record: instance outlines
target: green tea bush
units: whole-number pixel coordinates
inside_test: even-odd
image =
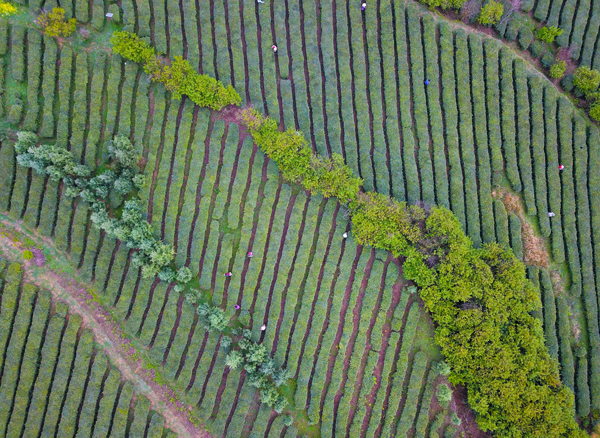
[[[539,41],[536,40],[532,42],[533,43],[529,46],[529,50],[534,58],[538,58],[545,50],[545,48],[544,44]]]
[[[518,39],[519,47],[523,50],[527,50],[530,46],[534,40],[534,36],[532,31],[529,27],[525,26],[520,30]]]
[[[542,65],[546,68],[551,68],[554,63],[554,57],[552,53],[551,52],[547,52],[542,56],[541,61]]]

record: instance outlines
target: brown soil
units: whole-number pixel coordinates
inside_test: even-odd
[[[482,431],[477,424],[474,411],[470,408],[467,402],[467,388],[461,385],[454,386],[453,397],[450,405],[452,410],[457,413],[462,422],[461,425],[461,429],[464,433],[466,438],[488,438],[492,436],[487,433]]]
[[[22,263],[25,281],[49,290],[55,299],[66,302],[73,313],[77,313],[82,317],[83,325],[93,331],[96,342],[100,344],[112,363],[120,372],[123,378],[133,383],[137,391],[149,399],[153,409],[163,415],[166,426],[182,437],[211,438],[210,434],[189,421],[187,412],[190,408],[175,399],[176,395],[171,389],[154,381],[154,372],[143,367],[142,360],[137,357],[135,349],[107,310],[96,302],[83,284],[64,274],[53,271],[48,265],[36,266],[35,259],[28,261],[23,259],[20,243],[14,241],[10,233],[0,233],[0,253],[9,260]],[[3,225],[20,233],[26,233],[28,237],[37,242],[43,241],[45,245],[50,245],[51,241],[24,231],[20,226],[7,220],[2,220]]]
[[[548,268],[550,264],[550,256],[548,252],[547,246],[543,238],[536,235],[535,231],[529,223],[524,211],[524,207],[521,197],[515,193],[511,193],[505,190],[495,190],[491,193],[493,197],[501,200],[509,213],[514,213],[520,218],[522,229],[523,253],[525,264],[544,268]]]

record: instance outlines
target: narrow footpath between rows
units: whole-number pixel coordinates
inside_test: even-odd
[[[37,247],[47,249],[52,246],[51,240],[32,233],[4,216],[0,222],[2,226],[0,231],[0,256],[11,262],[18,262],[23,266],[24,281],[50,291],[54,299],[64,301],[69,305],[71,312],[79,314],[82,318],[84,326],[92,330],[96,342],[100,344],[114,366],[120,371],[121,375],[135,386],[137,392],[142,394],[150,400],[153,409],[160,413],[165,418],[165,426],[177,433],[179,437],[196,438],[211,438],[210,434],[189,421],[186,407],[180,402],[172,402],[174,395],[170,389],[155,382],[153,372],[142,367],[142,360],[133,356],[135,349],[120,328],[112,319],[110,313],[95,302],[83,283],[78,282],[67,274],[57,272],[47,262],[42,266],[37,266],[34,259],[28,261],[23,258],[23,250],[10,232],[13,231],[34,241]],[[58,257],[52,259],[52,265],[61,265],[62,260]]]

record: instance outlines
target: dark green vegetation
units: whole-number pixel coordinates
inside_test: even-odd
[[[588,195],[588,175],[582,169],[587,169],[588,156],[592,167],[594,142],[590,140],[590,151],[586,147],[575,158],[586,161],[569,162],[568,156],[574,157],[571,149],[570,154],[564,151],[566,137],[560,139],[561,162],[567,166],[568,171],[560,175],[554,165],[558,164],[558,152],[554,152],[554,163],[551,158],[552,142],[546,136],[551,136],[554,125],[554,136],[557,131],[551,115],[557,109],[556,93],[534,77],[528,79],[526,69],[517,61],[515,64],[511,52],[502,50],[500,65],[498,64],[497,46],[488,42],[483,47],[477,37],[466,38],[463,34],[453,34],[446,24],[437,27],[429,16],[420,23],[415,10],[410,10],[406,16],[402,7],[395,7],[392,15],[386,9],[390,5],[382,4],[383,12],[379,16],[375,8],[368,8],[365,27],[366,32],[360,36],[360,12],[353,9],[346,10],[346,4],[338,4],[334,10],[328,4],[319,11],[318,20],[313,20],[315,15],[306,12],[310,10],[308,3],[300,4],[302,14],[300,20],[305,25],[302,27],[295,20],[286,24],[282,19],[281,10],[277,6],[271,5],[274,20],[272,23],[264,12],[255,13],[256,4],[252,8],[244,7],[243,13],[238,4],[227,4],[228,15],[215,13],[214,33],[209,23],[201,28],[201,43],[206,43],[206,49],[201,52],[204,72],[212,68],[219,79],[234,83],[237,89],[247,90],[246,99],[251,97],[254,105],[261,106],[293,127],[297,123],[311,138],[311,144],[318,149],[327,150],[338,149],[355,170],[358,170],[368,186],[373,188],[375,185],[380,192],[392,192],[396,198],[407,199],[412,202],[422,198],[427,202],[451,206],[477,245],[482,241],[502,240],[502,242],[514,245],[521,241],[519,226],[511,226],[516,223],[511,214],[508,228],[509,219],[502,204],[492,202],[490,180],[501,186],[503,183],[504,157],[506,157],[507,174],[515,188],[521,189],[521,179],[525,193],[527,212],[535,215],[536,205],[539,207],[540,229],[549,234],[552,232],[552,249],[559,254],[564,252],[562,245],[563,230],[560,222],[548,219],[544,214],[544,188],[549,194],[545,202],[559,201],[554,211],[561,211],[560,195],[562,186],[563,191],[568,192],[570,183],[571,193],[577,189],[578,197],[565,195],[565,209],[573,208],[568,203],[578,206],[572,210],[572,214],[557,214],[559,220],[563,217],[571,274],[576,279],[579,269],[574,269],[574,263],[581,263],[585,254],[591,258],[591,284],[589,276],[579,281],[579,287],[583,284],[588,293],[584,295],[585,314],[588,319],[583,327],[583,338],[571,337],[570,323],[580,325],[582,321],[568,318],[573,311],[564,310],[562,321],[567,325],[566,331],[559,326],[558,335],[565,334],[566,338],[560,340],[558,353],[564,364],[569,362],[566,358],[575,342],[583,344],[583,350],[577,350],[584,357],[594,358],[594,339],[597,337],[597,305],[594,298],[593,246],[596,241],[591,239],[591,231],[599,228],[590,228],[590,220],[594,220],[589,214],[585,214],[585,207],[591,204],[594,212],[594,197]],[[247,170],[238,186],[235,182],[239,176],[230,169],[238,170],[244,159],[236,156],[238,150],[242,153],[249,148],[243,146],[242,141],[235,144],[236,148],[226,140],[229,134],[235,137],[234,126],[230,122],[222,133],[227,134],[222,142],[217,142],[218,151],[207,156],[217,159],[210,168],[210,158],[204,159],[209,152],[210,139],[205,142],[206,137],[199,140],[200,148],[185,148],[192,143],[191,134],[197,135],[195,123],[201,123],[203,117],[207,116],[200,111],[185,110],[186,102],[168,101],[166,110],[155,105],[164,101],[162,91],[144,84],[137,67],[118,63],[113,56],[110,70],[102,71],[102,78],[114,75],[116,83],[108,81],[105,98],[99,100],[106,103],[106,120],[99,128],[89,127],[84,123],[84,134],[68,125],[57,123],[60,130],[83,136],[85,134],[85,130],[101,129],[109,134],[102,138],[111,138],[116,131],[135,138],[137,136],[142,142],[136,143],[149,158],[148,164],[154,168],[152,185],[143,191],[148,201],[150,218],[159,223],[162,237],[184,248],[189,243],[179,261],[189,263],[196,272],[207,270],[200,277],[204,288],[213,292],[217,303],[227,303],[229,289],[217,287],[217,282],[223,272],[233,268],[234,274],[241,273],[246,288],[246,275],[254,275],[254,269],[240,270],[238,267],[244,265],[251,268],[250,261],[245,259],[245,249],[251,249],[257,254],[253,237],[264,232],[267,239],[274,238],[272,247],[269,245],[269,251],[260,250],[261,258],[265,253],[273,253],[273,262],[261,260],[260,281],[257,283],[262,285],[264,269],[273,273],[270,279],[264,278],[265,284],[269,284],[270,290],[267,292],[262,287],[251,290],[251,305],[266,306],[266,312],[279,310],[276,305],[271,307],[271,299],[280,300],[280,309],[288,306],[293,293],[287,294],[287,291],[297,292],[298,288],[285,289],[283,298],[277,292],[279,289],[272,277],[279,277],[285,288],[287,277],[281,269],[297,268],[285,261],[289,259],[282,243],[288,243],[285,235],[296,239],[292,229],[283,229],[278,242],[270,224],[280,223],[279,227],[289,222],[294,208],[283,206],[282,213],[276,214],[273,206],[267,224],[254,228],[254,220],[249,218],[249,236],[246,236],[242,229],[229,226],[229,211],[237,211],[233,218],[248,217],[239,213],[248,204],[246,201],[253,198],[251,191],[254,183],[267,200],[275,199],[276,205],[282,199],[280,194],[288,186],[277,184],[270,194],[263,191],[268,184],[268,175],[276,175],[265,166],[260,173],[263,177],[250,177]],[[340,421],[333,422],[324,415],[329,409],[333,413],[337,402],[341,409],[335,409],[337,419],[360,418],[361,411],[345,401],[345,397],[355,400],[367,395],[371,385],[364,384],[364,372],[361,376],[360,371],[374,368],[370,366],[378,360],[372,359],[370,365],[365,355],[352,354],[352,349],[361,348],[361,339],[366,343],[366,338],[357,337],[349,345],[344,340],[342,345],[351,349],[346,356],[358,362],[359,374],[346,371],[350,369],[342,359],[339,367],[353,390],[334,392],[332,408],[325,402],[321,430],[327,431],[333,425],[341,436],[346,432],[352,436],[352,430],[344,429]],[[123,306],[128,306],[124,315],[126,318],[132,302],[130,294],[128,299],[127,290],[133,285],[135,287],[137,277],[131,278],[132,269],[126,263],[127,255],[118,250],[107,240],[102,242],[102,247],[107,243],[108,247],[95,259],[93,258],[92,275],[100,289],[106,288],[109,297],[112,295],[112,304],[124,297]],[[168,43],[171,57],[183,52],[182,40],[177,40],[182,34],[177,32],[177,14],[170,14],[167,20],[162,16],[163,24],[160,23],[161,16],[154,14],[154,22],[148,21],[148,35],[151,35],[156,44]],[[12,197],[8,206],[15,216],[25,215],[28,209],[32,217],[29,219],[42,223],[42,215],[35,210],[35,196],[20,200],[18,194],[28,192],[36,177],[25,178],[25,187],[18,187],[19,174],[11,184]],[[398,397],[397,405],[404,413],[399,415],[410,417],[412,411],[401,407],[406,404],[403,393],[416,384],[409,384],[401,370],[386,370],[384,365],[384,383],[379,385],[387,388],[407,388],[402,391],[383,392],[385,399]],[[73,204],[69,207],[59,207],[59,213],[50,228],[55,229],[55,241],[64,243],[66,249],[77,247],[81,239],[59,223],[60,216],[74,223],[80,204],[75,204],[75,214],[73,214]],[[563,127],[569,122],[579,130],[573,139],[575,145],[584,145],[587,137],[585,124],[577,119],[573,125],[571,108],[567,103],[558,104],[562,128],[558,131],[563,135]],[[577,378],[578,390],[584,383],[593,387],[596,366],[591,360],[578,361],[577,374],[589,379]],[[270,432],[285,429],[282,420],[270,413],[261,414],[267,421],[262,421],[260,416],[249,420],[258,426],[263,424]],[[187,220],[195,225],[192,234],[199,231],[206,237],[192,249],[195,239],[189,239],[190,233],[182,240],[180,232],[182,222],[185,225]],[[238,47],[238,38],[228,36],[227,29],[235,28],[235,12],[244,14],[244,32],[239,37],[240,47]],[[508,79],[502,83],[502,110],[503,124],[498,123],[500,112],[494,106],[500,103],[498,90],[494,85],[498,83],[496,66],[507,70],[502,70],[503,77]],[[547,338],[552,339],[552,333],[556,334],[556,319],[552,319],[551,307],[543,313]],[[256,62],[259,68],[248,68],[248,79],[243,68],[237,69],[240,54],[250,54],[250,62]],[[144,27],[143,5],[129,9],[130,14],[135,13],[140,19],[130,15],[129,22]],[[153,311],[150,303],[161,298],[159,286],[154,286],[151,299],[146,298],[147,310],[142,317],[151,316]],[[164,315],[174,306],[157,304],[155,320],[165,321]],[[566,305],[574,304],[575,316],[580,310],[577,296],[577,281],[573,281],[575,295],[566,296],[570,302]],[[209,197],[208,210],[200,210],[201,201],[208,194],[212,193],[211,187],[225,187],[229,189],[215,192]],[[154,112],[140,110],[138,103],[144,108],[145,96],[153,96]],[[398,64],[389,61],[394,59],[393,53],[410,53],[410,64],[405,64],[403,56]],[[276,59],[271,58],[270,48],[271,40],[275,40],[282,49]],[[191,205],[196,213],[189,214],[185,211],[186,199],[200,200],[200,205]],[[517,117],[511,112],[511,91],[517,90]],[[383,421],[383,431],[406,427],[405,425],[396,425],[394,421]],[[292,342],[292,348],[304,348],[306,339],[310,343],[310,335]],[[360,330],[362,327],[369,329],[373,323],[377,326],[378,318],[367,321],[363,327],[358,322],[351,325]],[[297,303],[315,297],[303,287]],[[91,91],[97,71],[102,69],[87,69]],[[366,300],[373,296],[366,293],[362,283],[358,291],[359,300]],[[308,274],[302,280],[305,284],[314,279],[321,284],[323,277]],[[353,37],[346,39],[347,18],[357,26],[352,26]],[[84,58],[86,67],[91,65],[90,59],[94,59],[95,54],[87,56],[76,55],[81,64]],[[251,200],[248,206],[255,213],[255,205],[260,212],[265,207],[262,199],[253,205]],[[425,75],[431,79],[434,85],[441,84],[441,88],[436,86],[423,87],[422,79]],[[548,144],[547,158],[534,153],[531,161],[531,151],[544,150],[545,144]],[[189,51],[188,56],[193,66],[199,60],[197,52]],[[301,213],[303,224],[304,218],[311,216],[312,206],[309,208],[308,203]],[[373,417],[367,404],[362,407],[365,420]],[[412,145],[416,154],[399,153],[399,139],[402,138],[402,151],[410,151]],[[288,314],[301,315],[301,306],[293,306]],[[200,219],[205,224],[216,218],[216,223],[195,228],[196,222]],[[586,400],[594,406],[594,397],[599,393],[592,390]],[[274,314],[275,320],[285,325],[286,315]],[[195,175],[188,194],[188,184],[182,187],[182,182],[189,180],[189,175]],[[296,396],[306,391],[306,385],[296,385]],[[316,357],[314,351],[322,350],[319,336],[316,337],[317,345],[310,358]],[[578,397],[578,402],[582,403],[582,416],[586,412],[585,397]],[[350,97],[348,105],[337,106],[340,98]],[[209,130],[220,124],[206,119],[206,125]],[[558,179],[558,198],[552,198],[552,191]],[[384,289],[381,282],[380,297],[385,298],[390,289]],[[93,228],[77,225],[93,237]],[[208,363],[211,373],[221,369],[215,364]],[[541,115],[543,120],[547,117],[547,123],[530,122]],[[263,48],[262,57],[256,52],[257,40]],[[188,48],[195,32],[186,33]],[[84,90],[84,82],[74,81],[75,97],[77,85]],[[454,67],[454,55],[461,66],[468,66],[468,69]],[[79,213],[79,220],[85,224],[85,209]],[[108,273],[117,270],[114,279],[106,281]],[[234,245],[247,237],[249,242],[245,246]],[[275,32],[277,38],[266,38],[269,27],[271,32]],[[427,417],[440,427],[439,419],[434,421],[435,412]],[[282,43],[283,39],[290,32],[290,45]],[[52,201],[52,190],[49,198],[50,202],[64,202],[61,196]],[[335,34],[331,24],[332,13],[336,18]],[[72,148],[80,148],[84,144],[71,141]],[[335,364],[341,355],[332,349]],[[121,278],[118,272],[124,268],[129,274]],[[331,306],[338,305],[332,291],[329,295],[332,297]],[[307,323],[299,317],[293,327]],[[380,28],[369,23],[376,23],[379,17],[383,20]],[[436,33],[440,36],[440,46],[434,45]],[[192,261],[198,249],[202,260]],[[552,292],[544,303],[555,302]],[[312,373],[298,373],[298,383],[302,376],[312,376]],[[379,58],[381,53],[392,53],[392,57]],[[322,44],[316,44],[319,37],[317,31],[320,27]],[[340,233],[331,231],[329,242]],[[383,123],[384,120],[395,122],[400,114],[400,123]],[[260,323],[252,323],[256,335]],[[514,147],[514,139],[518,136],[519,149]],[[232,402],[231,410],[237,408],[241,403]],[[549,185],[546,184],[546,167],[543,166],[547,163]],[[40,195],[37,195],[39,210],[46,202],[40,203]],[[441,77],[437,65],[437,59],[441,60]],[[560,263],[559,256],[553,253],[554,262]],[[530,150],[524,146],[525,140],[529,138]],[[358,264],[349,262],[354,273]],[[334,247],[326,243],[326,254]],[[300,245],[298,240],[289,242],[291,246]],[[100,156],[99,154],[86,154],[84,158]],[[294,196],[303,194],[295,189],[291,193]],[[124,17],[127,19],[126,1],[123,9]],[[589,139],[595,134],[593,128],[589,130]],[[257,318],[255,306],[250,317]],[[161,32],[166,28],[170,32],[168,37]],[[197,157],[195,151],[202,150],[202,157]],[[272,326],[267,316],[262,321],[268,322],[269,329]],[[102,260],[109,260],[108,266],[103,267]],[[222,397],[219,405],[231,399]],[[387,316],[382,320],[382,328],[388,321]],[[322,218],[318,216],[317,229],[319,229]],[[320,309],[319,305],[314,307],[314,316]],[[154,343],[155,331],[148,339]],[[72,69],[69,74],[86,70]],[[184,20],[184,26],[190,26],[190,20]],[[331,37],[323,37],[323,28]],[[378,38],[379,29],[386,38]],[[291,100],[295,104],[291,106],[283,104]],[[131,111],[131,102],[135,102],[135,111]],[[342,336],[329,345],[337,345]],[[219,413],[211,412],[213,419],[218,417]],[[68,105],[65,106],[67,116],[71,110]],[[129,82],[135,84],[133,87],[124,86]],[[226,23],[221,29],[219,19]],[[145,286],[134,290],[144,292]],[[348,50],[348,42],[352,44],[352,51]],[[327,301],[327,316],[331,308]],[[226,374],[223,380],[232,381]],[[216,44],[209,44],[214,36]],[[304,329],[312,327],[312,320]],[[181,17],[195,15],[182,13]],[[254,27],[258,18],[260,27]],[[590,204],[581,204],[585,193],[585,202]],[[262,248],[268,248],[264,239]],[[202,179],[203,187],[196,184]],[[105,84],[98,78],[101,88]],[[512,117],[512,143],[510,130]],[[165,127],[165,132],[161,135],[161,127]],[[252,152],[255,161],[259,156]],[[177,112],[182,107],[180,119]],[[68,104],[69,92],[65,91]],[[87,253],[88,248],[78,249]],[[173,329],[182,325],[172,324]],[[478,53],[485,53],[485,56],[476,56]],[[589,186],[597,184],[597,181],[589,183]],[[562,323],[559,311],[558,323]],[[347,414],[342,410],[349,406]],[[284,4],[293,9],[295,5]],[[362,301],[356,303],[358,310]],[[354,299],[345,302],[354,304]],[[264,338],[269,342],[269,333]],[[381,97],[377,99],[377,93],[381,92]],[[74,105],[79,101],[73,97]],[[313,312],[309,303],[309,314]],[[223,6],[216,3],[216,9]],[[303,225],[301,232],[307,232]],[[93,242],[91,248],[98,248]],[[233,282],[239,281],[234,275]],[[403,30],[408,25],[408,33]],[[330,85],[340,83],[340,87]],[[235,187],[243,187],[239,192]],[[295,263],[295,255],[290,258]],[[534,210],[529,209],[533,202]],[[361,435],[368,436],[365,430]],[[215,134],[220,138],[218,129]],[[71,60],[77,66],[71,54]],[[62,62],[60,71],[64,71]],[[291,78],[288,81],[279,78]],[[596,178],[592,172],[590,178]],[[179,198],[179,204],[173,200]],[[346,242],[346,248],[352,243]],[[550,285],[551,292],[555,285]],[[446,168],[447,161],[451,167]],[[177,339],[172,337],[170,343]],[[227,427],[219,429],[228,431]],[[565,222],[572,221],[570,226]],[[533,270],[532,277],[537,275]],[[31,209],[27,207],[33,202]],[[581,125],[584,127],[582,136]],[[253,215],[258,218],[260,213]],[[317,359],[312,364],[317,365]],[[263,298],[266,294],[268,301]],[[381,306],[381,302],[374,305]],[[0,150],[5,153],[4,147]],[[392,410],[386,413],[389,416]]]
[[[67,304],[52,301],[50,293],[23,282],[20,264],[7,265],[6,261],[0,259],[0,404],[0,435],[8,437],[34,437],[38,436],[83,437],[133,436],[142,437],[176,437],[174,433],[163,427],[164,419],[150,408],[148,399],[135,391],[132,384],[121,380],[120,372],[111,366],[102,350],[95,347],[92,332],[82,327],[80,315],[69,314]]]

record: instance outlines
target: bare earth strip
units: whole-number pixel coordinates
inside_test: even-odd
[[[142,360],[133,356],[135,350],[119,327],[113,320],[109,312],[99,305],[87,291],[84,284],[77,281],[65,273],[59,273],[52,269],[56,263],[46,264],[40,267],[35,265],[34,260],[26,261],[19,243],[15,243],[10,232],[12,230],[25,235],[36,243],[39,248],[49,249],[51,241],[22,228],[20,224],[12,222],[2,215],[0,221],[4,232],[0,233],[0,255],[10,261],[22,263],[25,281],[50,291],[55,299],[66,302],[73,313],[79,314],[82,318],[84,326],[92,330],[97,343],[101,345],[112,363],[120,372],[122,376],[133,384],[137,391],[149,399],[153,409],[159,412],[165,418],[165,426],[177,433],[179,437],[211,438],[210,434],[189,421],[186,407],[183,403],[172,401],[175,394],[166,386],[162,386],[155,382],[153,372],[142,367]],[[59,261],[58,257],[54,261]]]

